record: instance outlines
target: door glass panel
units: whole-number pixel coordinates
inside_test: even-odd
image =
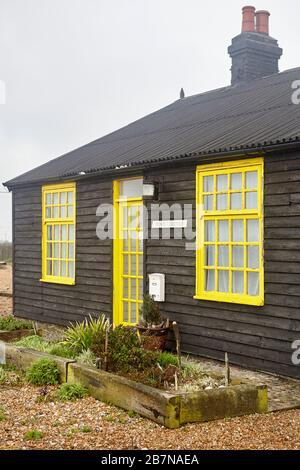
[[[208,242],[214,242],[215,240],[215,221],[206,221],[205,224],[205,241]]]
[[[228,242],[229,240],[229,224],[228,220],[220,220],[218,224],[218,241],[221,242]]]

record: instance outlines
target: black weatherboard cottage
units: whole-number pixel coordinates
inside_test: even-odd
[[[278,73],[278,62],[282,52],[276,40],[270,37],[268,27],[269,13],[246,6],[243,10],[243,32],[233,40],[229,53],[232,59],[232,86],[185,98],[182,92],[180,100],[113,133],[69,153],[6,183],[13,196],[14,288],[14,315],[42,322],[66,325],[71,321],[79,321],[90,314],[104,313],[117,323],[136,323],[143,294],[148,288],[148,274],[165,274],[165,298],[160,310],[180,324],[183,352],[219,359],[229,352],[232,363],[298,378],[300,369],[292,361],[292,345],[300,336],[300,111],[293,85],[300,77],[300,68]],[[195,250],[187,237],[177,240],[172,229],[170,239],[142,239],[142,205],[150,206],[155,201],[162,205],[185,204],[193,207],[192,228],[197,232]],[[98,206],[114,204],[114,240],[101,240],[95,232],[99,219]],[[157,188],[154,198],[145,198],[146,184]]]

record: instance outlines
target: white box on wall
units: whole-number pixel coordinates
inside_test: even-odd
[[[165,275],[156,273],[157,274],[150,274],[149,277],[149,295],[154,298],[155,302],[165,302]]]

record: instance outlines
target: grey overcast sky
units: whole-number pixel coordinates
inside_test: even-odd
[[[226,52],[232,38],[241,31],[241,7],[250,3],[246,0],[214,1],[180,0],[0,0],[0,80],[6,83],[6,105],[0,105],[0,181],[5,181],[66,152],[101,136],[178,99],[180,88],[184,86],[187,96],[230,84],[230,60]],[[271,35],[277,39],[285,52],[280,64],[281,71],[299,66],[299,24],[300,0],[255,0],[252,4],[258,9],[268,9],[271,13]],[[11,238],[11,196],[3,193],[0,185],[0,240]]]

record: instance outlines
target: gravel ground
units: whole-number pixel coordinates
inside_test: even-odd
[[[177,430],[168,430],[148,420],[137,417],[131,417],[123,411],[90,398],[83,399],[76,402],[58,403],[36,403],[39,388],[28,386],[8,388],[0,385],[0,404],[6,418],[0,422],[0,449],[84,449],[106,450],[115,449],[182,450],[232,449],[272,450],[277,449],[300,449],[300,410],[264,415],[258,415],[202,424],[189,425]],[[26,441],[24,437],[29,430],[36,430],[42,432],[42,438],[32,441]]]
[[[0,292],[3,293],[8,292],[6,293],[11,293],[12,291],[12,268],[10,265],[6,265],[8,266],[0,267]],[[0,315],[7,315],[11,313],[12,313],[12,299],[10,298],[4,297],[0,297]]]

